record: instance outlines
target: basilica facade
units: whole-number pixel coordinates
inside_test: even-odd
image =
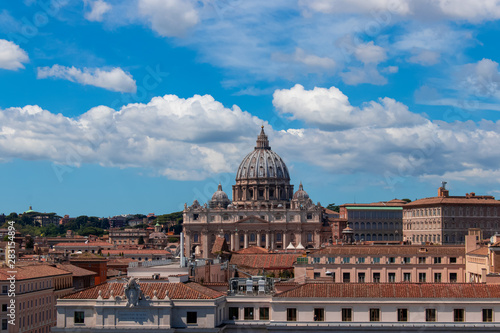
[[[314,204],[300,183],[298,190],[294,193],[287,167],[282,158],[271,149],[267,136],[262,126],[256,146],[242,161],[236,173],[236,181],[232,188],[232,202],[220,185],[210,201],[202,205],[196,200],[189,207],[186,203],[183,213],[183,229],[185,237],[185,248],[187,257],[193,254],[201,258],[212,258],[212,246],[218,236],[224,237],[231,251],[235,251],[252,246],[261,246],[271,251],[295,248],[319,248],[322,243],[327,242],[331,234],[330,228],[323,223],[323,209],[319,203]]]

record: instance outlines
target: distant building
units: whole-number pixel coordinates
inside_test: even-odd
[[[298,257],[295,265],[295,281],[313,280],[318,281],[351,283],[398,283],[402,282],[425,283],[460,283],[465,282],[465,250],[463,246],[420,246],[398,245],[349,245],[344,246],[333,246],[322,249],[305,256]]]
[[[110,218],[109,217],[109,222],[110,228],[121,228],[126,226],[127,224],[127,217],[123,216],[115,216]]]
[[[466,255],[466,276],[467,282],[478,283],[491,283],[500,284],[500,235],[493,235],[486,243],[483,239],[483,235],[480,229],[474,228],[476,229],[469,229],[469,233],[466,237],[465,246],[467,252]]]
[[[464,196],[450,196],[443,182],[443,186],[438,189],[438,196],[416,200],[403,206],[403,230],[404,240],[410,243],[417,244],[427,243],[444,244],[463,244],[469,228],[478,228],[482,230],[485,237],[489,238],[495,234],[495,232],[500,230],[500,201],[496,200],[493,196],[478,196],[473,193],[468,193]]]
[[[139,245],[139,241],[142,236],[144,243],[149,243],[149,236],[148,238],[149,233],[147,230],[141,229],[126,229],[122,230],[118,229],[110,229],[109,234],[109,243],[116,245]]]
[[[90,253],[89,251],[84,253],[70,256],[70,263],[81,268],[95,272],[97,274],[94,278],[94,284],[97,285],[105,282],[107,278],[107,259],[102,256]]]
[[[353,233],[354,241],[359,242],[367,241],[368,242],[400,242],[403,237],[402,227],[403,207],[407,202],[395,199],[390,201],[365,204],[344,204],[340,206],[340,219],[346,220],[348,225],[353,229]]]

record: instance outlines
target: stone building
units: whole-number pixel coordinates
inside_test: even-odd
[[[463,244],[469,228],[480,228],[483,232],[484,236],[489,238],[499,230],[500,214],[500,202],[493,197],[484,195],[478,196],[473,193],[468,193],[464,196],[450,196],[448,191],[445,187],[446,182],[443,182],[443,186],[438,189],[438,196],[416,200],[403,206],[403,237],[405,241],[415,244],[427,243],[444,244]]]
[[[291,243],[295,246],[301,244],[306,248],[317,248],[331,237],[331,230],[323,227],[322,208],[320,204],[314,204],[300,183],[299,190],[294,193],[287,167],[282,158],[271,149],[267,136],[262,128],[255,149],[243,159],[236,173],[236,181],[232,189],[232,202],[220,185],[210,201],[202,206],[196,199],[190,207],[186,203],[183,213],[186,255],[190,256],[193,252],[198,257],[210,258],[212,245],[218,235],[224,236],[232,252],[251,246],[260,246],[270,250],[284,249]]]

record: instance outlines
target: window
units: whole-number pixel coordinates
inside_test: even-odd
[[[388,263],[391,264],[395,263],[395,257],[389,257],[388,259]]]
[[[454,321],[457,322],[464,322],[465,310],[463,309],[454,309]]]
[[[83,324],[84,322],[84,312],[82,311],[75,311],[74,314],[74,323],[77,324]]]
[[[372,259],[372,263],[376,264],[380,263],[380,257],[373,257]]]
[[[8,328],[8,323],[7,319],[2,319],[2,330],[7,330]]]
[[[287,321],[297,321],[297,309],[295,308],[287,308]]]
[[[276,236],[276,240],[277,242],[281,242],[282,240],[282,234],[281,233],[277,233]]]
[[[396,273],[388,273],[388,282],[394,283],[396,279]]]
[[[314,321],[324,321],[325,316],[324,315],[324,309],[322,308],[315,308],[314,311]]]
[[[359,257],[357,261],[357,263],[365,263],[365,257]]]
[[[328,257],[328,262],[329,264],[333,264],[335,262],[335,258],[333,257]]]
[[[358,283],[364,283],[365,281],[365,273],[358,273]]]
[[[373,273],[373,283],[380,283],[380,273]]]
[[[492,309],[483,309],[482,312],[482,321],[485,322],[492,322],[493,320],[493,313]]]
[[[407,272],[409,273],[403,273],[403,281],[406,282],[411,282],[411,273]]]
[[[2,294],[7,294],[8,292],[8,286],[4,285],[3,287],[2,285]]]
[[[380,321],[380,309],[377,308],[373,308],[369,310],[370,312],[370,321]]]
[[[411,258],[409,257],[404,257],[403,259],[403,263],[406,264],[410,264],[411,262]]]
[[[441,283],[442,281],[442,274],[440,273],[434,273],[434,282],[437,283]]]
[[[2,312],[6,312],[7,310],[7,304],[2,304]]]
[[[259,319],[262,320],[269,320],[269,307],[260,307],[259,310]]]
[[[345,263],[350,263],[350,257],[344,257],[342,262]]]
[[[350,273],[348,272],[344,272],[343,275],[343,282],[345,283],[349,283],[350,281]]]
[[[441,257],[434,257],[434,264],[441,264]]]
[[[244,310],[244,319],[247,320],[253,320],[254,318],[254,311],[253,307],[245,307]]]
[[[342,308],[342,321],[345,322],[351,322],[352,320],[352,309],[350,308]]]
[[[449,276],[450,283],[456,283],[457,281],[457,273],[450,273]]]
[[[320,257],[314,257],[313,259],[313,263],[320,263]]]
[[[238,320],[239,318],[239,308],[237,307],[229,307],[229,319],[232,320]]]
[[[419,282],[421,283],[425,283],[426,281],[426,273],[419,273]]]
[[[196,324],[197,322],[197,312],[188,311],[187,314],[187,324]]]
[[[436,309],[426,309],[426,321],[429,322],[435,322],[436,320]]]
[[[425,264],[426,262],[426,257],[419,257],[418,259],[418,263],[421,264]]]
[[[199,214],[193,214],[193,220],[198,220],[199,216]]]
[[[398,309],[398,321],[403,322],[407,322],[408,320],[408,309]]]
[[[314,272],[314,279],[320,278],[321,274],[320,272]]]
[[[457,263],[457,258],[455,257],[450,257],[449,261],[450,259],[450,264],[453,264]]]

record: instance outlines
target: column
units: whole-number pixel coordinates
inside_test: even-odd
[[[202,231],[201,239],[202,245],[202,252],[203,250],[202,257],[204,258],[208,258],[209,256],[208,235],[207,231]]]
[[[288,238],[286,232],[283,232],[282,237],[282,248],[285,249],[286,249],[286,248],[289,244]]]
[[[274,250],[275,248],[275,234],[276,233],[272,232],[270,234],[270,245],[269,250]]]
[[[302,241],[302,233],[301,231],[297,231],[295,234],[295,246],[298,246],[300,242],[303,246],[305,244]]]
[[[185,256],[186,258],[190,258],[191,256],[191,237],[190,233],[185,232],[184,234],[185,240],[185,246],[184,250],[185,252]]]
[[[248,232],[245,232],[244,235],[244,248],[248,248]]]
[[[234,251],[238,251],[239,249],[239,234],[237,230],[234,235]]]
[[[235,234],[232,232],[230,236],[230,249],[231,251],[235,251]]]
[[[259,230],[256,234],[257,240],[257,246],[261,247],[262,246],[261,243],[261,234]]]
[[[270,231],[266,232],[266,237],[265,242],[266,244],[265,243],[265,248],[269,250],[270,248],[270,234],[269,232]]]

